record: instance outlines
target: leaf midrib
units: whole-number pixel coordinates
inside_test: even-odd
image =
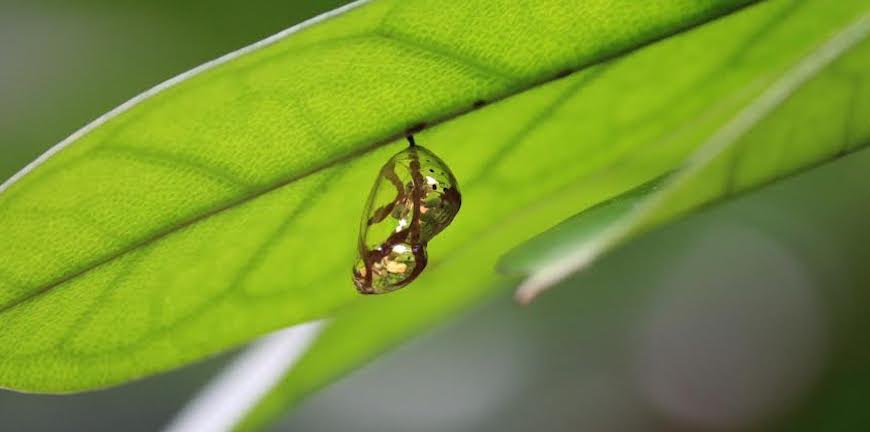
[[[757,3],[761,0],[749,0],[743,4],[738,4],[716,16],[689,20],[659,35],[640,41],[633,45],[617,49],[612,52],[594,56],[587,61],[549,75],[542,74],[540,79],[532,79],[488,100],[476,101],[471,105],[464,105],[437,117],[425,121],[413,122],[404,128],[368,143],[364,143],[355,149],[283,179],[278,180],[257,190],[252,191],[193,217],[162,229],[104,257],[93,260],[70,272],[18,298],[0,306],[0,314],[8,311],[37,298],[61,285],[139,249],[147,246],[179,231],[239,206],[310,176],[345,163],[365,155],[405,136],[447,122],[491,104],[499,102],[533,89],[571,76],[588,68],[610,61],[698,26],[721,19],[742,9]],[[203,68],[197,73],[189,75],[183,80],[149,94],[127,108],[129,109],[207,70]],[[379,29],[372,29],[371,34],[378,34]]]

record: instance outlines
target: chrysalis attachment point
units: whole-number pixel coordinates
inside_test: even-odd
[[[379,294],[394,291],[412,282],[423,270],[427,263],[427,243],[451,223],[461,207],[461,197],[456,179],[445,163],[433,153],[415,143],[413,136],[408,136],[409,147],[396,154],[382,167],[369,196],[361,222],[358,247],[359,258],[353,268],[353,282],[361,294]]]

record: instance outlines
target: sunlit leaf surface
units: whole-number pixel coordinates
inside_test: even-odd
[[[583,2],[435,1],[382,0],[363,4],[301,31],[279,37],[187,75],[124,106],[74,136],[25,173],[0,186],[0,386],[31,391],[72,391],[106,386],[170,368],[238,344],[269,330],[342,311],[351,317],[364,306],[387,313],[354,329],[365,333],[343,345],[364,356],[414,329],[413,318],[428,319],[480,297],[500,278],[492,271],[497,256],[564,218],[652,176],[679,160],[695,143],[688,138],[706,129],[686,124],[686,113],[702,112],[717,93],[727,99],[710,118],[726,115],[753,90],[730,96],[731,85],[746,84],[739,74],[698,98],[663,113],[658,94],[668,89],[643,84],[683,75],[718,81],[721,67],[701,62],[676,70],[650,55],[589,67],[740,8],[751,1],[682,0],[662,3],[604,0]],[[392,141],[421,124],[444,124],[421,134],[419,141],[448,161],[466,197],[460,217],[430,247],[430,268],[414,285],[392,296],[359,299],[349,280],[357,227],[365,197],[379,165],[405,144]],[[740,63],[747,42],[723,32],[716,48],[734,51],[725,64]],[[622,175],[602,172],[605,167],[626,157],[641,164]],[[774,51],[770,72],[787,64],[795,51]],[[712,60],[709,48],[685,44],[695,55]],[[741,24],[764,34],[766,22]],[[646,90],[614,95],[615,87]],[[652,146],[682,127],[690,130]],[[696,93],[688,81],[676,92]],[[355,357],[342,359],[349,368]]]

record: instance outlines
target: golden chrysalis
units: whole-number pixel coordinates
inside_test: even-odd
[[[456,179],[447,165],[432,152],[415,144],[413,136],[408,136],[410,146],[391,157],[381,169],[369,196],[361,222],[358,246],[359,257],[353,268],[353,282],[361,294],[378,294],[390,292],[406,286],[420,275],[427,263],[427,243],[450,224],[460,209],[461,197]]]

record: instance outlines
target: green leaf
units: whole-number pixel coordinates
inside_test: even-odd
[[[584,141],[566,141],[556,114],[593,88],[607,67],[589,68],[560,81],[556,79],[740,8],[750,0],[682,0],[663,3],[599,0],[582,3],[548,0],[524,2],[480,0],[430,1],[386,0],[355,4],[314,25],[291,30],[178,77],[134,99],[81,130],[0,187],[0,386],[29,391],[73,391],[107,386],[174,367],[246,341],[267,331],[364,304],[383,309],[426,292],[446,310],[479,297],[498,277],[491,271],[497,256],[563,218],[646,177],[646,171],[603,185],[579,199],[573,195],[540,206],[617,154],[636,146],[632,141],[605,147],[593,147],[597,127],[584,133]],[[408,130],[452,120],[418,140],[449,162],[467,195],[460,217],[430,248],[430,269],[409,289],[385,298],[358,299],[348,274],[365,196],[379,165],[405,144],[392,142]],[[415,313],[412,307],[384,320],[400,322]],[[528,143],[546,142],[552,151],[529,157],[541,148]],[[400,326],[382,333],[406,334],[411,329]],[[624,80],[650,79],[631,70]],[[484,111],[474,109],[516,95]],[[602,107],[584,106],[593,117]],[[531,136],[526,124],[540,125]]]
[[[485,172],[467,176],[465,194],[470,214],[478,204],[493,212],[500,200],[527,199],[531,202],[520,211],[513,207],[482,221],[462,220],[444,236],[451,236],[475,223],[477,242],[460,244],[454,236],[439,243],[450,257],[421,279],[421,286],[449,280],[435,289],[414,289],[374,302],[362,298],[339,313],[308,352],[238,426],[244,430],[262,426],[307,395],[429,325],[513,284],[511,278],[494,279],[484,272],[499,260],[500,251],[543,226],[550,226],[572,214],[571,208],[592,209],[553,231],[557,233],[576,230],[576,238],[596,244],[612,227],[629,228],[618,241],[594,250],[599,253],[635,235],[702,205],[863,148],[870,142],[870,123],[859,121],[870,116],[870,87],[864,84],[870,72],[870,7],[865,2],[783,1],[767,2],[505,101],[423,134],[427,142],[467,141],[481,148],[499,148],[481,158]],[[532,261],[509,255],[502,263],[510,270],[537,269]],[[545,244],[554,242],[552,232],[543,236]]]
[[[665,175],[593,206],[549,229],[510,251],[498,261],[497,270],[508,275],[525,275],[544,268],[551,263],[559,261],[576,250],[580,244],[587,244],[615,221],[625,217],[637,208],[648,196],[659,192],[669,175]]]

